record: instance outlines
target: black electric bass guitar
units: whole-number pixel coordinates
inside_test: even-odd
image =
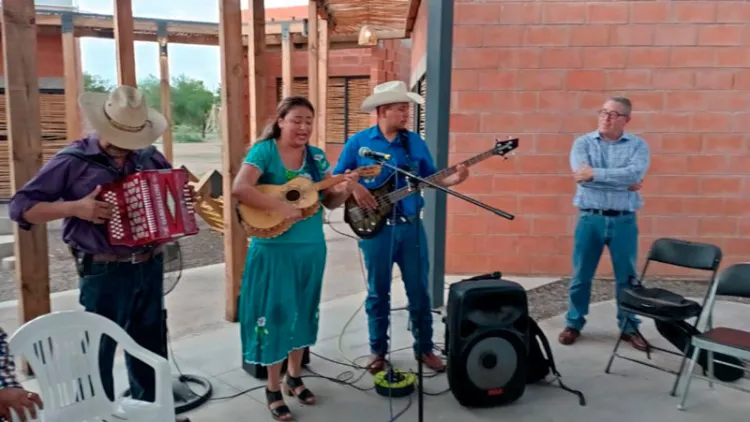
[[[369,209],[361,208],[352,196],[345,202],[344,220],[358,237],[365,239],[371,238],[378,234],[387,221],[389,214],[393,208],[394,203],[418,191],[409,186],[395,189],[395,175],[391,175],[381,186],[369,190],[380,206],[375,209]],[[424,179],[434,183],[455,173],[458,166],[463,165],[467,167],[474,165],[492,156],[504,156],[518,147],[519,140],[515,138],[506,140],[497,140],[493,148],[448,168],[442,170]],[[429,185],[421,184],[419,188],[429,187]]]

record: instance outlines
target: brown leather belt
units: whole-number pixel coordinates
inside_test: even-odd
[[[153,256],[157,255],[161,252],[161,248],[157,248],[151,251],[126,255],[104,254],[91,254],[92,262],[105,263],[122,263],[126,262],[134,264],[142,263],[150,260]]]

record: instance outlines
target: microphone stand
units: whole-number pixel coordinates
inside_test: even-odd
[[[420,177],[397,166],[392,165],[387,162],[388,157],[370,156],[380,165],[394,171],[394,175],[403,174],[410,189],[418,193],[424,186],[431,187],[458,198],[506,219],[513,220],[515,216],[502,210],[488,205],[462,194]],[[417,374],[418,412],[418,421],[423,422],[424,418],[423,363],[423,352],[421,349],[421,341],[417,338]],[[422,273],[421,262],[421,216],[417,214],[417,236],[416,245],[419,256],[418,263],[419,266],[418,273]],[[422,319],[422,307],[424,306],[419,299],[415,307],[415,312],[417,315],[417,319],[416,323],[418,336],[421,331]]]

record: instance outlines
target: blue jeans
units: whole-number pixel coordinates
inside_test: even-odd
[[[80,281],[80,303],[87,311],[101,315],[115,322],[127,332],[138,344],[159,355],[167,358],[166,337],[166,328],[163,301],[163,258],[161,254],[145,262],[136,264],[124,262],[110,263],[92,263],[84,269]],[[155,374],[151,367],[126,354],[126,359],[131,397],[137,400],[154,402],[155,397]],[[113,364],[117,344],[107,336],[103,336],[100,346],[99,360],[100,374],[105,392],[110,399],[114,399]]]
[[[428,288],[428,278],[429,266],[427,250],[427,239],[420,220],[412,222],[393,225],[385,225],[380,233],[373,238],[360,240],[360,246],[362,250],[368,275],[368,294],[366,302],[371,353],[383,356],[388,352],[388,330],[391,307],[390,300],[390,290],[392,279],[393,262],[397,264],[401,272],[408,300],[408,308],[412,327],[412,332],[415,339],[414,348],[415,354],[424,354],[431,353],[433,349],[432,334],[432,318]]]
[[[589,311],[592,280],[594,276],[605,245],[608,247],[611,256],[616,285],[617,319],[621,331],[625,326],[626,321],[630,321],[625,332],[630,333],[636,330],[640,322],[634,315],[620,310],[619,299],[624,288],[629,287],[637,275],[636,267],[638,243],[638,230],[636,214],[609,217],[582,211],[579,215],[574,237],[573,260],[573,275],[569,290],[569,309],[566,315],[567,326],[580,331],[586,323],[585,317]]]

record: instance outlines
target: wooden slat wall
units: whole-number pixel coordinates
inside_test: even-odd
[[[45,162],[56,153],[70,142],[67,138],[65,111],[65,100],[64,93],[44,93],[40,94],[41,129],[43,141],[43,158]],[[0,93],[0,201],[7,201],[11,197],[10,174],[10,163],[7,123],[6,102],[4,93]]]
[[[370,126],[370,114],[360,112],[361,103],[370,94],[369,78],[357,77],[357,78],[336,77],[328,79],[327,124],[326,142],[333,144],[343,144],[348,137]],[[307,78],[295,78],[292,85],[292,95],[307,97],[308,93],[308,87]],[[278,78],[277,87],[277,98],[281,102],[283,82]],[[348,104],[345,106],[346,92],[348,88]]]
[[[365,113],[360,110],[363,102],[371,93],[370,82],[369,78],[359,78],[357,79],[349,79],[349,100],[348,104],[349,116],[348,137],[349,137],[371,126],[372,126],[370,113]]]
[[[346,120],[345,103],[346,79],[342,78],[329,78],[328,82],[327,101],[327,110],[326,115],[327,125],[326,144],[330,143],[335,144],[341,144],[345,138]]]

